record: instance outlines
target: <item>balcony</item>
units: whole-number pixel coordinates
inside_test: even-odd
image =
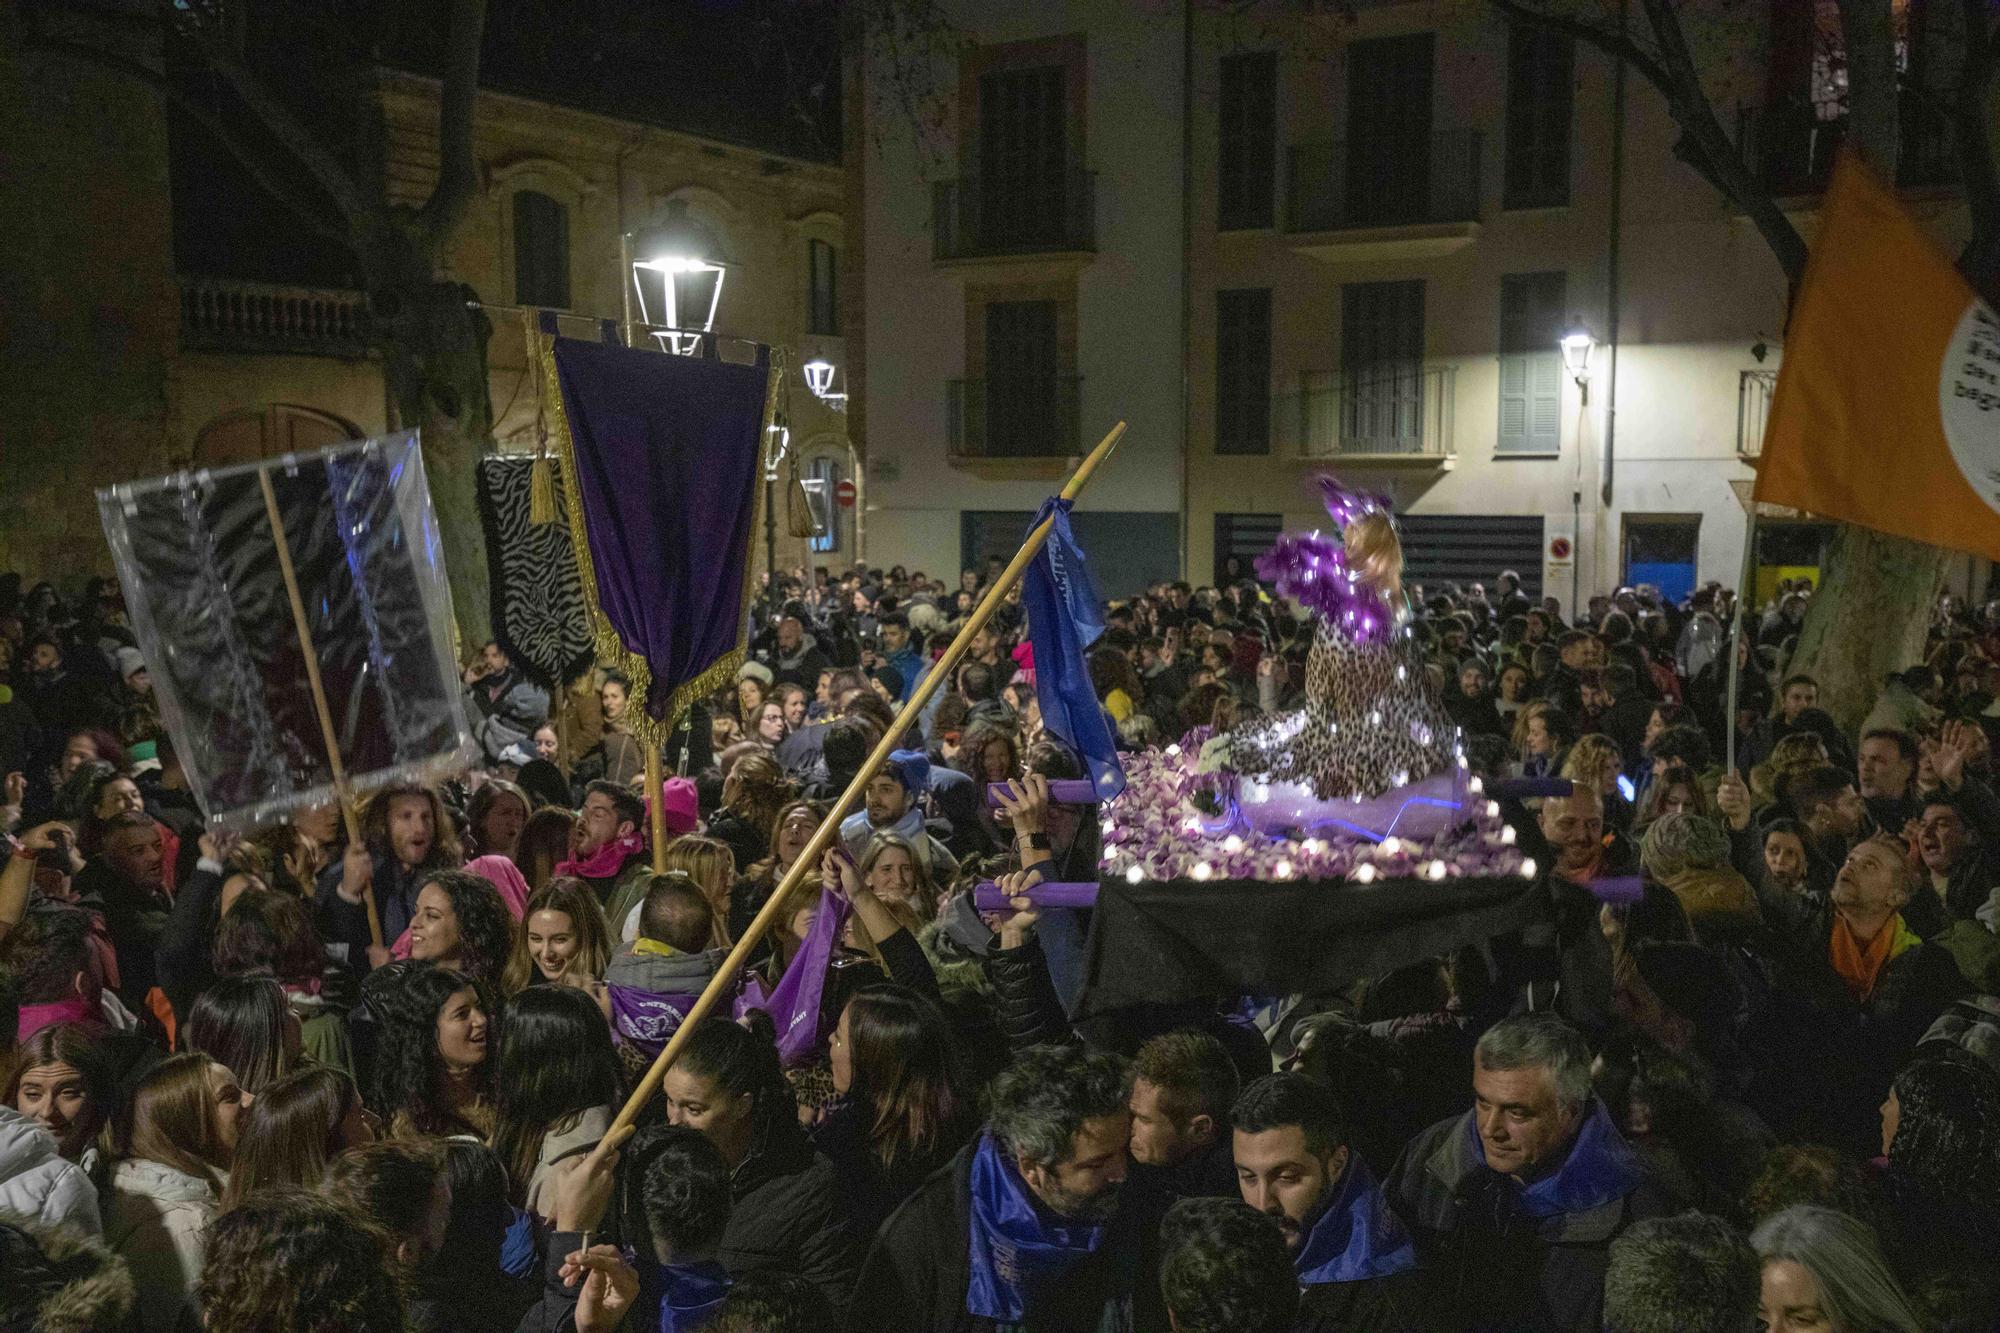
[[[1044,176],[974,176],[933,184],[933,259],[942,262],[1016,258],[1053,255],[1086,256],[1095,253],[1094,208],[1094,171],[1075,170]]]
[[[1751,369],[1739,372],[1737,451],[1739,458],[1753,463],[1759,458],[1778,372],[1774,370]]]
[[[183,347],[199,351],[302,354],[357,360],[369,355],[366,296],[357,291],[284,286],[227,279],[192,277],[181,279],[181,338]]]
[[[1738,142],[1751,171],[1775,197],[1790,198],[1823,193],[1829,181],[1835,157],[1846,136],[1847,120],[1844,110],[1836,103],[1785,103],[1766,107],[1738,109]],[[1958,169],[1949,123],[1938,113],[1905,96],[1900,110],[1901,141],[1897,183],[1901,188],[1916,189],[1951,185],[1957,181]]]
[[[1356,371],[1307,372],[1300,392],[1278,398],[1274,414],[1287,453],[1308,460],[1358,460],[1450,469],[1455,458],[1454,407],[1455,367],[1377,365]]]
[[[1390,140],[1378,139],[1295,145],[1288,150],[1285,226],[1297,251],[1325,260],[1349,262],[1378,259],[1429,258],[1452,253],[1469,244],[1478,235],[1481,181],[1481,136],[1475,130],[1439,133],[1420,141],[1420,153],[1402,154]]]
[[[1080,418],[1081,376],[1021,376],[1005,378],[948,380],[948,454],[954,460],[1062,460],[1080,453]]]

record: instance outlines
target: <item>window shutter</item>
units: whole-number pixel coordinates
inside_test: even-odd
[[[1530,366],[1528,380],[1529,410],[1527,447],[1531,452],[1554,453],[1560,450],[1561,401],[1562,365],[1559,351],[1529,354]]]
[[[1499,432],[1497,446],[1498,453],[1529,451],[1530,396],[1529,391],[1531,353],[1505,353],[1500,356]]]

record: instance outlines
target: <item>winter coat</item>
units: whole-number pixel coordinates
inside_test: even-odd
[[[196,1283],[202,1271],[207,1229],[218,1209],[215,1182],[187,1174],[165,1164],[130,1158],[115,1165],[105,1203],[104,1240],[129,1266],[136,1286],[146,1296],[139,1308],[139,1327],[146,1333],[175,1333],[184,1311],[194,1309]]]
[[[1405,1272],[1365,1280],[1311,1285],[1302,1290],[1298,1316],[1292,1327],[1292,1333],[1427,1333],[1434,1328],[1426,1313],[1428,1281],[1422,1272]]]
[[[971,1217],[970,1176],[976,1141],[930,1178],[885,1222],[868,1254],[848,1310],[847,1328],[854,1333],[1000,1333],[1005,1326],[968,1312]],[[1026,1326],[1038,1333],[1093,1333],[1113,1325],[1103,1318],[1107,1306],[1116,1300],[1130,1309],[1130,1323],[1116,1325],[1142,1331],[1167,1329],[1167,1318],[1160,1298],[1158,1232],[1167,1198],[1128,1180],[1106,1237],[1098,1251],[1074,1265],[1037,1303]]]
[[[92,1236],[102,1231],[97,1193],[85,1170],[61,1156],[55,1139],[40,1123],[5,1106],[0,1106],[0,1216],[33,1227],[64,1226]]]
[[[609,1129],[617,1108],[609,1105],[586,1108],[571,1123],[551,1129],[544,1134],[536,1164],[527,1184],[525,1205],[528,1212],[552,1220],[556,1210],[556,1184],[565,1164],[596,1146]]]
[[[840,1198],[858,1237],[871,1240],[884,1221],[935,1172],[949,1163],[964,1146],[976,1127],[968,1116],[962,1125],[947,1127],[936,1146],[926,1156],[900,1159],[893,1165],[884,1165],[871,1142],[872,1115],[845,1098],[835,1104],[812,1134],[814,1146],[832,1162]]]
[[[736,1279],[757,1272],[783,1272],[803,1277],[818,1287],[835,1309],[844,1308],[868,1238],[853,1228],[845,1200],[839,1196],[833,1164],[814,1150],[789,1108],[765,1130],[763,1139],[732,1173],[733,1209],[716,1257]]]
[[[1005,950],[993,946],[983,958],[985,973],[993,991],[993,1014],[1015,1055],[1031,1046],[1073,1041],[1073,1031],[1056,994],[1039,940],[1031,936],[1020,948]]]
[[[788,683],[798,685],[812,695],[816,690],[820,674],[832,668],[831,660],[819,647],[816,639],[810,633],[802,635],[799,644],[789,655],[774,645],[766,662],[773,670],[773,685]]]
[[[1469,1113],[1439,1122],[1412,1139],[1384,1187],[1391,1204],[1413,1234],[1435,1298],[1433,1327],[1553,1330],[1598,1333],[1603,1323],[1603,1288],[1611,1243],[1634,1222],[1665,1213],[1665,1203],[1648,1183],[1591,1209],[1539,1218],[1504,1214],[1496,1205],[1512,1183],[1486,1166],[1470,1148]]]
[[[127,883],[101,855],[92,859],[76,877],[75,893],[87,905],[100,905],[105,927],[117,956],[119,982],[117,989],[120,998],[135,1013],[144,1009],[147,992],[156,984],[156,951],[166,931],[173,901],[165,891]]]
[[[549,719],[550,701],[548,692],[525,677],[517,668],[510,667],[500,678],[476,680],[466,691],[475,718],[473,732],[489,762],[498,762],[507,747],[529,741],[535,731]]]
[[[0,1221],[0,1329],[31,1329],[35,1333],[101,1333],[122,1327],[134,1301],[134,1285],[127,1267],[97,1238],[66,1227],[27,1225]]]

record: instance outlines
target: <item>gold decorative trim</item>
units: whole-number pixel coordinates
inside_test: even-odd
[[[601,608],[574,454],[574,444],[554,355],[555,336],[537,331],[532,336],[541,395],[549,416],[548,447],[559,467],[567,496],[566,517],[577,560],[581,588],[597,658],[628,677],[632,687],[621,725],[641,743],[661,748],[696,700],[731,683],[747,657],[743,642],[754,591],[749,569],[755,562],[746,558],[736,619],[738,644],[672,692],[664,720],[655,720],[645,709],[654,683],[647,659],[629,649]],[[765,411],[760,430],[757,470],[753,480],[753,508],[750,531],[753,541],[765,507],[766,448],[774,418],[782,359],[774,352],[767,386]]]

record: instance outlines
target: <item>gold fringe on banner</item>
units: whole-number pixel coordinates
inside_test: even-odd
[[[531,525],[548,526],[558,522],[553,468],[549,452],[545,386],[541,375],[537,371],[537,310],[523,310],[528,366],[535,379],[537,453],[531,465],[529,521]]]
[[[663,720],[655,720],[646,709],[654,683],[647,659],[629,649],[602,610],[575,465],[574,447],[554,356],[554,337],[531,327],[529,338],[540,397],[548,412],[547,451],[559,468],[563,486],[572,500],[566,512],[569,533],[576,555],[581,589],[599,663],[622,673],[632,684],[622,724],[641,744],[662,748],[695,702],[733,682],[747,655],[743,645],[754,589],[747,560],[736,621],[739,644],[672,692]],[[772,421],[779,370],[774,355],[760,440],[759,468],[755,480],[751,533],[755,533],[763,515],[764,498],[762,445]]]

